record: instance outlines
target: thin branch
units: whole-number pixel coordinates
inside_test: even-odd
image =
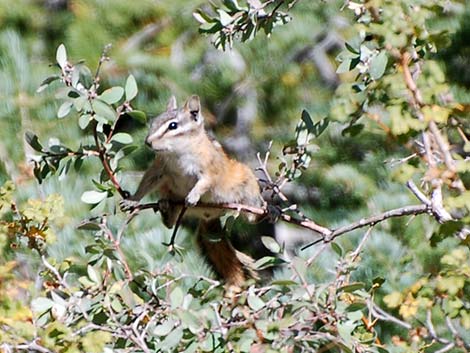
[[[345,233],[353,231],[353,230],[367,226],[372,226],[385,220],[389,218],[399,217],[409,215],[416,215],[429,212],[429,207],[426,205],[412,205],[390,210],[378,215],[367,218],[364,218],[349,225],[344,226],[337,229],[331,234],[331,240]]]
[[[452,157],[448,143],[445,140],[435,122],[436,121],[430,121],[429,124],[429,128],[434,137],[437,144],[444,157],[444,161],[448,170],[454,173],[456,172],[456,168],[454,159]]]
[[[248,213],[260,216],[260,219],[268,215],[268,211],[264,208],[255,207],[236,203],[215,204],[205,203],[199,203],[193,207],[197,208],[210,209],[225,209]],[[281,214],[279,218],[288,223],[294,224],[311,230],[319,233],[324,236],[330,235],[332,231],[324,227],[319,225],[313,221],[308,219],[298,219],[286,214]],[[149,203],[140,205],[135,208],[141,210],[148,209],[153,209],[156,213],[159,209],[158,201],[157,203]],[[173,202],[174,205],[179,205],[183,206],[185,204],[181,202]]]
[[[20,350],[30,352],[32,352],[36,351],[42,353],[53,353],[52,351],[38,344],[34,341],[28,343],[16,345],[12,347],[14,351]]]
[[[330,242],[334,239],[339,236],[357,229],[369,226],[373,226],[387,219],[397,217],[427,213],[431,211],[429,205],[412,205],[390,210],[368,218],[364,218],[352,223],[334,230],[319,225],[312,220],[308,219],[298,219],[286,214],[281,214],[279,218],[284,221],[313,231],[323,236],[316,242],[305,245],[301,250],[303,250],[319,242]],[[192,207],[208,209],[225,209],[254,214],[262,217],[268,215],[267,209],[234,203],[218,204],[200,203]],[[159,209],[158,203],[147,203],[136,206],[136,210],[153,209],[156,213]],[[174,205],[183,205],[183,202],[175,202]]]
[[[371,308],[372,315],[382,321],[385,321],[392,322],[408,330],[412,329],[412,325],[399,319],[388,313],[382,309],[377,305],[374,303],[372,303]]]
[[[448,344],[450,341],[446,339],[439,337],[436,332],[435,329],[434,325],[432,321],[432,314],[430,309],[428,309],[426,313],[426,326],[429,331],[431,337],[438,342],[444,344]]]
[[[449,351],[455,347],[455,343],[453,342],[451,342],[442,348],[434,352],[437,353],[444,353]]]
[[[358,257],[362,250],[365,244],[371,233],[373,228],[371,226],[365,233],[362,237],[362,238],[357,247],[351,254],[351,263],[354,263]]]
[[[61,286],[66,289],[69,289],[69,287],[67,283],[64,278],[55,267],[50,264],[45,257],[45,255],[41,255],[41,260],[43,264],[56,278]]]
[[[124,253],[121,248],[119,240],[122,234],[120,231],[116,237],[115,237],[111,230],[107,226],[105,217],[103,217],[102,222],[99,226],[104,233],[112,244],[114,248],[118,254],[121,262],[124,268],[125,273],[128,280],[131,281],[133,278],[133,274],[127,261]],[[125,227],[123,227],[121,232],[123,232]],[[133,215],[128,217],[131,219]],[[129,222],[124,223],[127,225]]]
[[[413,181],[414,180],[409,180],[406,184],[407,186],[411,191],[418,199],[420,201],[424,204],[430,206],[431,206],[431,202],[419,189]]]

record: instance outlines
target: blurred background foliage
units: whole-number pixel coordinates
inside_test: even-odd
[[[299,1],[290,13],[293,21],[274,30],[268,40],[262,32],[250,42],[238,43],[225,52],[214,48],[209,37],[200,35],[193,13],[198,8],[207,9],[208,3],[202,0],[140,1],[114,0],[0,0],[0,184],[12,179],[16,186],[15,197],[19,205],[26,205],[34,199],[43,200],[57,192],[63,197],[62,213],[53,220],[54,242],[49,245],[49,255],[60,261],[85,264],[88,257],[83,248],[91,235],[76,229],[78,221],[90,215],[89,207],[78,200],[83,191],[91,188],[99,166],[86,162],[80,173],[51,178],[38,185],[26,160],[31,150],[24,141],[25,131],[34,131],[46,146],[48,137],[56,137],[69,146],[78,146],[83,137],[74,116],[56,119],[58,105],[53,84],[41,93],[35,93],[42,80],[53,72],[56,49],[61,42],[66,44],[69,57],[84,61],[93,70],[104,46],[111,42],[110,60],[102,68],[103,87],[122,84],[130,72],[135,76],[140,90],[134,105],[151,116],[163,110],[170,95],[175,94],[180,104],[193,92],[201,97],[207,123],[228,151],[256,168],[256,152],[264,153],[270,140],[274,141],[273,156],[280,154],[282,147],[291,140],[303,109],[309,111],[314,121],[327,117],[333,120],[326,132],[315,142],[318,146],[309,169],[287,191],[309,217],[332,228],[381,211],[415,202],[412,194],[404,187],[396,161],[410,153],[400,135],[400,126],[391,134],[373,119],[361,122],[366,125],[360,135],[344,132],[349,125],[348,110],[355,98],[347,86],[356,73],[337,74],[335,57],[355,35],[353,14],[349,11],[340,11],[345,1]],[[366,247],[360,265],[354,273],[355,280],[369,282],[376,277],[387,278],[378,295],[405,290],[425,273],[438,273],[441,268],[437,260],[456,245],[456,241],[449,239],[432,248],[427,240],[437,228],[420,216],[413,220],[397,219],[378,226]],[[210,275],[210,271],[191,245],[192,240],[183,229],[178,240],[186,249],[183,259],[170,256],[161,244],[170,234],[155,217],[136,217],[123,240],[123,248],[133,268],[145,268],[152,271],[169,263],[179,272]],[[0,234],[0,320],[22,320],[27,313],[17,308],[30,299],[28,291],[40,290],[35,280],[38,264],[27,250],[13,250],[4,233]],[[468,68],[470,47],[468,17],[464,5],[453,5],[431,25],[447,29],[446,49],[434,58],[440,69],[446,72],[446,81],[460,102],[470,102]],[[142,144],[147,127],[129,121],[126,129],[130,130],[138,147],[126,164],[121,179],[128,190],[135,190],[137,177],[152,160],[152,154]],[[295,246],[311,239],[312,235],[298,229],[284,226],[277,228],[277,236],[288,244],[289,250],[307,259],[314,249],[301,253]],[[335,264],[333,253],[325,251],[309,272],[309,281],[325,281],[330,278]],[[340,239],[341,246],[348,250],[357,246],[358,232]],[[117,206],[116,199],[106,203],[110,210]],[[275,171],[279,161],[273,160],[270,166]],[[90,212],[98,215],[102,208]],[[4,276],[15,282],[13,287]]]

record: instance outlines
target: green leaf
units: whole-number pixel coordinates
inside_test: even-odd
[[[232,11],[236,11],[241,10],[241,9],[237,1],[238,0],[223,0],[224,5],[229,9]]]
[[[265,306],[265,302],[261,299],[255,295],[251,294],[252,295],[248,295],[247,301],[249,306],[252,310],[257,311],[264,307]]]
[[[286,262],[278,257],[272,256],[264,256],[256,261],[254,265],[254,266],[257,270],[261,270],[278,265],[283,263]]]
[[[340,257],[343,255],[343,250],[340,245],[335,242],[331,242],[331,247],[334,252]]]
[[[145,124],[147,120],[146,114],[143,112],[138,110],[134,110],[130,112],[127,112],[127,114],[140,123]]]
[[[126,82],[125,89],[126,101],[131,101],[137,95],[138,91],[137,84],[135,79],[133,75],[129,75]]]
[[[117,86],[106,90],[99,96],[100,99],[109,104],[113,104],[119,101],[122,97],[124,93],[124,89],[121,87]]]
[[[25,134],[25,138],[28,144],[35,150],[39,152],[41,152],[43,151],[43,147],[39,142],[37,135],[34,134],[34,133],[27,131]]]
[[[126,133],[122,133],[122,132],[114,134],[110,141],[113,142],[117,142],[123,144],[129,144],[133,142],[133,140],[132,136]]]
[[[86,129],[86,128],[89,124],[92,119],[92,116],[88,114],[84,114],[80,116],[78,122],[79,126],[82,130]]]
[[[209,22],[213,22],[213,19],[200,9],[197,9],[194,13],[193,11],[193,16],[200,24],[204,24]]]
[[[367,307],[366,303],[364,302],[357,302],[350,304],[346,309],[347,312],[356,312],[360,310],[366,309]]]
[[[170,297],[170,298],[171,307],[174,309],[181,307],[183,303],[184,295],[183,290],[180,288],[182,287],[175,287],[175,289],[171,292]]]
[[[114,121],[116,118],[116,113],[114,109],[109,105],[103,101],[99,100],[101,99],[97,99],[93,101],[93,107],[96,114],[104,118],[109,121]]]
[[[157,349],[157,351],[170,351],[175,352],[179,350],[176,348],[181,341],[183,337],[183,332],[182,328],[177,328],[174,330],[161,342],[160,349]]]
[[[385,71],[387,64],[388,60],[387,55],[385,51],[381,51],[378,55],[374,57],[371,61],[369,72],[372,79],[377,80],[382,77]]]
[[[365,286],[365,284],[361,282],[355,282],[357,283],[353,283],[340,287],[338,290],[338,292],[343,292],[350,293],[360,289],[363,289]]]
[[[86,221],[82,221],[78,226],[77,229],[82,230],[87,230],[96,231],[101,229],[100,225],[98,223],[88,220],[84,220]]]
[[[159,325],[158,325],[154,328],[152,333],[157,336],[165,336],[169,334],[173,329],[175,326],[175,321],[171,319],[169,319],[163,323]]]
[[[263,245],[273,253],[277,254],[280,253],[281,249],[281,247],[273,237],[266,236],[262,236],[261,239]]]
[[[342,131],[342,135],[344,136],[349,135],[352,137],[353,137],[359,134],[364,128],[365,127],[364,124],[354,124],[356,125],[351,125],[346,128],[343,130]]]
[[[68,101],[66,102],[65,102],[60,106],[58,110],[57,115],[58,118],[62,118],[68,115],[70,112],[73,105],[73,103]]]
[[[89,204],[96,204],[100,202],[106,198],[108,194],[107,192],[98,192],[93,190],[91,191],[86,191],[82,194],[81,199],[82,202]]]
[[[38,93],[39,93],[45,89],[49,84],[61,78],[59,77],[61,76],[55,75],[48,77],[42,81],[42,82],[36,91]]]
[[[60,67],[63,68],[66,66],[67,62],[67,56],[66,49],[64,45],[65,44],[60,44],[56,52],[56,60]]]
[[[340,323],[337,325],[337,329],[340,336],[345,342],[348,346],[351,345],[352,337],[352,333],[356,325],[353,322],[349,321],[345,321],[347,322]]]
[[[78,97],[73,100],[73,104],[77,112],[81,112],[84,109],[85,105],[89,105],[87,97],[83,95]]]
[[[233,18],[225,11],[221,9],[218,9],[217,12],[219,13],[220,21],[220,22],[224,27],[228,25],[233,22]]]
[[[301,117],[302,121],[305,123],[306,127],[309,132],[313,132],[314,128],[314,124],[311,118],[309,113],[304,109],[302,112]]]
[[[360,54],[359,47],[355,47],[355,45],[358,43],[353,43],[351,44],[347,42],[346,41],[345,45],[348,51],[355,54]]]
[[[93,266],[89,265],[87,267],[87,271],[88,277],[92,282],[96,284],[100,284],[102,280],[100,275],[99,273]]]
[[[55,303],[51,300],[47,298],[43,297],[39,297],[39,298],[34,299],[31,304],[31,308],[33,312],[40,313],[42,313],[50,309],[51,309],[54,304]]]
[[[373,283],[373,287],[376,288],[376,289],[381,287],[384,282],[385,284],[385,278],[381,277],[375,277],[372,282]]]
[[[351,71],[352,67],[351,68],[352,59],[344,59],[338,66],[335,72],[339,74]]]
[[[286,279],[282,280],[282,279],[280,280],[275,280],[271,282],[272,285],[287,286],[299,285],[298,284],[298,283],[292,280]]]

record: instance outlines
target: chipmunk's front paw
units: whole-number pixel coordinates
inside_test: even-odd
[[[139,206],[139,202],[134,200],[124,199],[120,201],[119,206],[120,204],[120,209],[124,212],[131,212],[135,210]]]
[[[186,207],[187,206],[192,206],[196,205],[200,198],[200,194],[196,192],[195,193],[193,189],[187,196],[185,200]]]
[[[267,211],[266,220],[270,223],[277,223],[282,214],[282,210],[279,206],[275,205],[268,204],[267,207]]]

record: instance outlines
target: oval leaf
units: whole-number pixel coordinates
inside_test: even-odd
[[[87,114],[86,114],[79,116],[79,120],[78,122],[79,126],[82,130],[86,129],[86,128],[89,124],[92,119],[91,115]]]
[[[56,60],[60,67],[63,68],[66,66],[67,60],[67,56],[66,49],[64,45],[65,44],[60,44],[56,52]]]
[[[57,75],[54,75],[47,78],[41,83],[39,87],[36,91],[38,93],[39,93],[45,89],[49,84],[61,78]]]
[[[73,105],[71,102],[64,102],[59,108],[57,113],[57,117],[60,118],[62,118],[68,115]]]
[[[103,117],[109,121],[114,121],[116,118],[116,113],[112,107],[103,101],[99,99],[95,99],[93,103],[93,107],[96,114],[102,117]]]
[[[124,89],[121,87],[117,86],[106,90],[99,96],[100,99],[109,104],[113,104],[119,101],[122,97],[124,93]]]
[[[133,142],[133,140],[132,136],[126,133],[116,133],[111,139],[111,141],[117,142],[123,144],[129,144]]]
[[[387,65],[388,59],[385,51],[381,51],[378,55],[371,60],[370,68],[369,71],[371,78],[375,80],[380,79],[383,75],[385,71]]]
[[[134,119],[140,123],[145,124],[147,120],[146,114],[144,112],[137,110],[133,110],[133,111],[126,113],[129,115]]]
[[[301,117],[302,121],[305,123],[306,127],[309,132],[313,132],[314,128],[314,124],[309,113],[304,109],[302,112]]]
[[[248,298],[247,297],[249,307],[253,310],[256,311],[260,310],[265,304],[263,300],[258,297],[254,295],[249,295]]]
[[[100,202],[106,198],[108,194],[107,192],[100,192],[92,190],[93,191],[87,191],[83,193],[81,197],[81,201],[88,204],[96,204]]]
[[[267,236],[262,236],[261,238],[263,245],[273,253],[277,254],[280,253],[281,249],[281,247],[274,238]]]
[[[31,304],[31,308],[33,312],[40,313],[44,312],[50,309],[51,309],[54,304],[55,303],[51,300],[47,298],[43,297],[39,297],[39,298],[34,299]]]
[[[39,142],[37,135],[29,131],[25,133],[25,138],[28,144],[35,150],[39,152],[42,152],[43,148],[41,144]]]
[[[127,79],[125,87],[126,101],[131,101],[137,95],[138,91],[137,84],[135,79],[133,75],[129,75],[129,76]]]

